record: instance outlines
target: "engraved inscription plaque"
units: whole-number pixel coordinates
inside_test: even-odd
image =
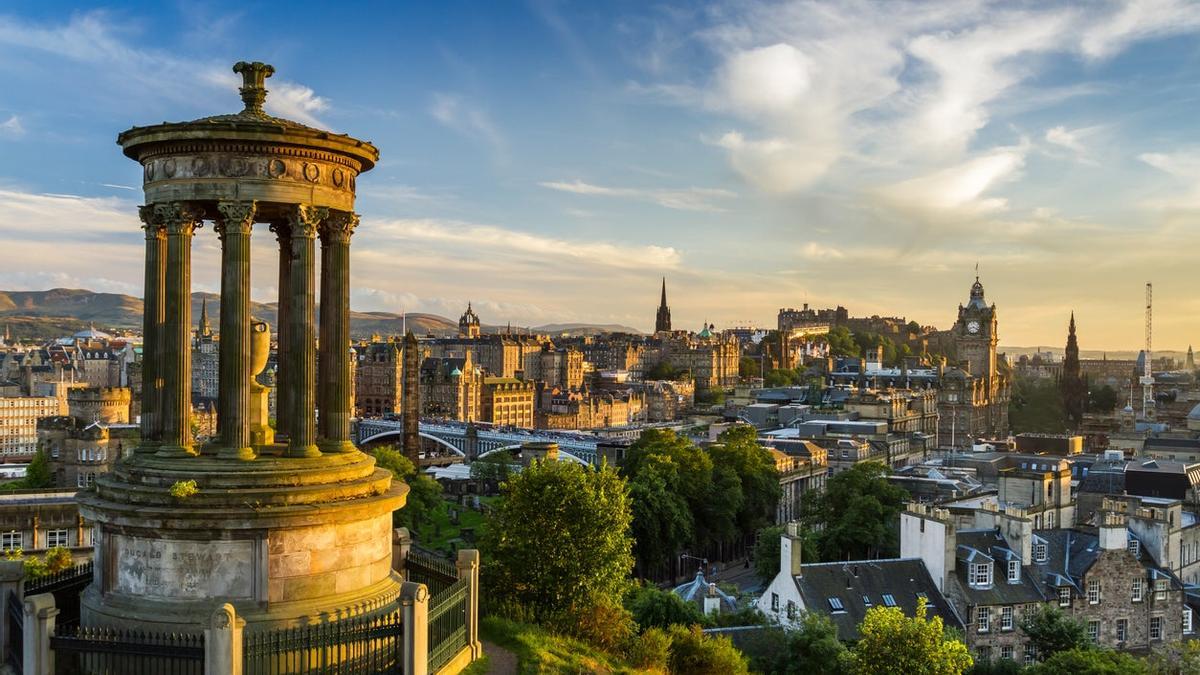
[[[109,535],[109,542],[118,562],[112,591],[140,596],[186,599],[229,598],[251,598],[253,591],[253,541],[214,541],[208,542],[141,538],[124,535]]]

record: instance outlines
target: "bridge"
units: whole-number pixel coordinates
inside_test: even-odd
[[[551,442],[558,444],[560,455],[585,464],[599,464],[597,448],[599,437],[585,433],[538,430],[497,430],[482,426],[475,426],[472,432],[467,432],[470,427],[467,423],[448,421],[431,421],[421,420],[418,435],[450,452],[471,460],[488,455],[494,452],[515,450],[525,443]],[[357,441],[360,445],[383,442],[393,442],[399,446],[403,435],[402,421],[398,419],[359,419]]]

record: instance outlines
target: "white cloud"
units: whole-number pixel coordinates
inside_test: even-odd
[[[651,202],[663,207],[678,210],[713,212],[724,211],[724,209],[712,203],[714,199],[726,199],[736,197],[736,193],[725,189],[692,187],[680,189],[646,189],[611,187],[590,184],[577,179],[573,181],[551,181],[539,182],[540,186],[559,191],[582,195],[625,198]]]
[[[880,194],[894,204],[923,211],[963,215],[975,215],[1005,210],[1008,204],[1004,198],[986,196],[988,191],[1000,184],[1014,179],[1024,164],[1025,149],[1021,148],[1008,148],[993,151],[960,164],[925,175],[899,182],[880,189]]]
[[[8,119],[0,123],[0,138],[5,136],[13,138],[25,135],[25,130],[18,115],[12,114]]]
[[[487,142],[495,151],[504,151],[506,142],[484,109],[456,94],[442,93],[435,93],[429,108],[430,115],[441,124],[463,135]]]
[[[800,248],[800,255],[805,258],[811,260],[838,260],[845,257],[844,253],[839,249],[821,244],[816,242],[809,242]]]
[[[1081,133],[1077,130],[1068,130],[1062,125],[1048,129],[1045,133],[1045,140],[1050,143],[1055,144],[1079,154],[1082,154],[1086,152],[1081,140]]]
[[[729,151],[730,163],[735,171],[753,185],[766,192],[775,193],[785,193],[810,185],[824,175],[841,153],[833,139],[814,139],[809,143],[778,137],[755,140],[746,138],[739,131],[729,131],[713,143]]]

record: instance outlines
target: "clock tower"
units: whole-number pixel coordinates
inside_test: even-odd
[[[997,369],[997,350],[998,340],[996,310],[994,304],[990,306],[985,302],[983,287],[977,276],[971,288],[969,302],[965,305],[960,305],[958,311],[958,319],[952,330],[957,357],[960,363],[965,363],[968,371],[971,375],[981,378],[990,386],[995,380]]]

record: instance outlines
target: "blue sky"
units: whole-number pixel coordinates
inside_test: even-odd
[[[188,119],[240,109],[231,64],[242,59],[273,63],[268,109],[276,114],[374,141],[384,160],[358,183],[363,222],[353,248],[356,309],[430,311],[454,317],[470,299],[487,323],[611,322],[651,328],[660,276],[667,276],[674,318],[680,326],[772,324],[779,306],[844,304],[855,314],[895,314],[945,327],[968,292],[975,263],[1000,314],[1003,345],[1061,344],[1070,310],[1075,309],[1084,349],[1138,347],[1142,338],[1142,285],[1155,281],[1157,347],[1181,350],[1197,336],[1197,218],[1200,214],[1200,42],[1200,4],[1167,0],[1079,5],[1038,2],[543,2],[338,3],[113,3],[5,2],[0,15],[0,289],[79,287],[135,293],[140,291],[139,169],[114,146],[115,134],[133,125]],[[216,290],[218,248],[210,231],[196,239],[196,288]],[[255,297],[272,299],[271,237],[256,236]]]

